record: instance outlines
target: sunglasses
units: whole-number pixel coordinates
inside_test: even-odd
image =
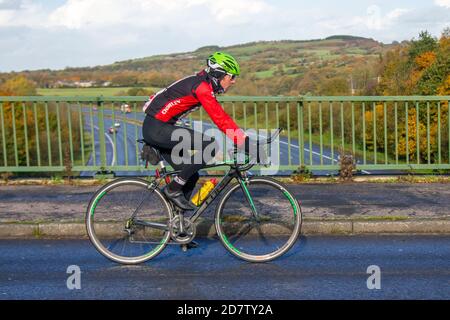
[[[231,78],[231,80],[235,80],[236,79],[236,75],[235,75],[228,73],[226,74],[229,75]]]

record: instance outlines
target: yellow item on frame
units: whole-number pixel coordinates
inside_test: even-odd
[[[201,205],[208,195],[214,188],[217,183],[217,179],[211,179],[203,184],[203,185],[196,194],[192,197],[191,201],[194,205],[199,206]]]

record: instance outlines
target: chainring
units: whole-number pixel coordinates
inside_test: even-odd
[[[196,234],[196,228],[195,224],[191,222],[189,218],[183,217],[183,228],[184,232],[181,235],[180,228],[180,216],[176,216],[169,222],[169,230],[171,239],[176,242],[180,244],[186,244],[192,241]]]

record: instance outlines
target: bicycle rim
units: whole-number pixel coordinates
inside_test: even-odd
[[[149,190],[149,182],[139,179],[118,179],[102,187],[93,197],[88,207],[86,215],[86,227],[90,239],[99,252],[113,261],[125,264],[135,264],[144,262],[158,255],[165,247],[170,237],[167,229],[153,227],[150,223],[156,223],[160,226],[168,226],[172,213],[170,206],[158,189]]]
[[[233,185],[224,195],[217,208],[215,222],[217,232],[226,249],[239,258],[253,262],[263,262],[273,260],[288,251],[296,241],[300,232],[302,218],[300,204],[282,184],[274,180],[266,178],[251,178],[244,188],[239,184]],[[253,214],[252,205],[256,209],[257,217]]]

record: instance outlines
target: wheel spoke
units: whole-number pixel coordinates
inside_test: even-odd
[[[241,228],[235,235],[230,238],[232,240],[236,240],[232,243],[234,244],[237,244],[239,241],[241,239],[251,231],[251,226],[247,224],[242,227]]]
[[[266,237],[262,231],[261,228],[260,224],[259,223],[256,227],[257,232],[258,231],[259,237],[262,241],[264,246],[265,245],[269,245],[268,239],[266,239]]]
[[[226,248],[235,255],[246,260],[256,262],[268,261],[277,257],[286,252],[295,242],[300,231],[301,219],[301,212],[297,201],[291,201],[295,198],[286,191],[285,187],[275,180],[264,178],[250,178],[244,189],[242,183],[234,185],[227,190],[219,202],[216,214],[216,227],[220,237]],[[253,216],[254,212],[259,212],[257,221]],[[250,194],[253,203],[248,202]]]
[[[126,236],[125,236],[122,238],[117,239],[112,242],[111,243],[107,248],[109,250],[114,250],[116,246],[117,246],[119,242],[123,241]]]
[[[93,198],[86,214],[86,220],[89,238],[94,245],[103,255],[117,262],[130,264],[140,263],[153,257],[160,253],[168,242],[167,226],[172,216],[172,212],[168,203],[158,189],[148,190],[149,182],[135,178],[128,179],[122,178],[111,182],[100,189]]]

